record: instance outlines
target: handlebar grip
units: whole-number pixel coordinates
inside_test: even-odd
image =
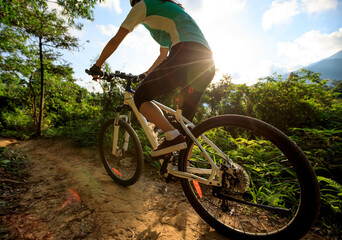
[[[89,75],[95,76],[99,76],[103,77],[104,76],[104,72],[101,71],[101,73],[95,73],[93,72],[89,69],[85,69],[85,72]]]
[[[93,75],[91,71],[89,69],[85,69],[85,72],[89,75],[94,76],[96,75]],[[99,78],[93,77],[93,79],[92,80],[97,82]],[[100,78],[101,78],[101,77],[100,76]]]

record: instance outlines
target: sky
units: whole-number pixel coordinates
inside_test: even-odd
[[[229,74],[235,84],[245,83],[249,85],[257,82],[258,78],[269,76],[274,73],[281,74],[296,70],[334,54],[342,49],[342,0],[179,0],[201,29],[212,50],[217,70],[214,81],[221,79],[223,74]],[[91,77],[84,73],[84,69],[89,68],[99,56],[106,43],[113,37],[131,9],[129,0],[106,0],[105,2],[97,5],[94,12],[94,21],[79,20],[84,26],[82,30],[70,30],[73,36],[79,37],[82,48],[78,51],[64,53],[64,59],[69,62],[74,69],[74,76],[78,84],[91,90],[98,89],[98,83],[91,81]],[[119,47],[107,61],[113,71],[118,70],[134,74],[139,74],[146,71],[158,56],[159,52],[159,46],[151,37],[149,33],[143,26],[139,26],[133,32],[129,34]]]

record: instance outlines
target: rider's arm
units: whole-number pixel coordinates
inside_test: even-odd
[[[150,68],[145,72],[148,74],[155,68],[167,57],[169,50],[168,48],[164,47],[161,46],[160,49],[160,54],[156,60]]]
[[[125,28],[121,27],[120,27],[118,31],[114,37],[109,41],[103,50],[99,58],[96,63],[96,66],[101,67],[102,67],[103,63],[110,57],[120,44],[130,31]]]

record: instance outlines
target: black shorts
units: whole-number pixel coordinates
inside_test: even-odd
[[[182,110],[183,116],[192,121],[197,109],[204,91],[215,75],[215,67],[211,51],[201,44],[193,42],[182,42],[172,47],[172,48],[168,57],[151,72],[144,80],[135,92],[134,99],[137,108],[140,109],[141,104],[148,101],[151,101],[160,96],[168,94],[177,88],[181,88],[180,95],[180,101],[179,106]]]

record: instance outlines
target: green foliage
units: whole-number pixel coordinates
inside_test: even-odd
[[[47,1],[41,0],[8,1],[0,0],[0,129],[1,135],[18,137],[25,140],[34,134],[39,122],[40,94],[42,74],[44,75],[45,105],[43,128],[42,134],[47,137],[60,137],[69,139],[79,146],[96,146],[100,127],[105,120],[114,116],[116,107],[122,104],[123,92],[122,81],[118,79],[110,83],[101,82],[102,93],[90,93],[76,84],[72,77],[73,71],[66,62],[61,61],[60,49],[77,49],[79,41],[68,34],[69,27],[82,28],[74,20],[79,17],[92,20],[92,9],[97,1],[71,1],[57,0],[56,4],[62,6],[64,15],[68,19],[60,18],[56,12],[47,10]],[[301,72],[292,74],[284,81],[280,75],[275,75],[262,79],[256,84],[249,86],[242,84],[233,84],[230,76],[226,75],[219,82],[211,84],[205,93],[195,119],[198,122],[208,117],[227,113],[248,115],[266,121],[287,133],[305,152],[315,169],[321,186],[323,210],[321,214],[320,223],[332,233],[341,233],[341,227],[335,222],[341,222],[342,142],[342,120],[341,81],[337,81],[328,87],[326,85],[327,81],[320,79],[320,75],[303,69]],[[247,135],[234,139],[220,131],[208,133],[227,142],[221,141],[222,146],[231,146],[230,155],[251,170],[247,173],[262,181],[253,181],[252,186],[259,186],[271,172],[277,177],[286,179],[288,172],[282,172],[281,166],[274,161],[262,164],[265,159],[276,159],[279,154],[269,143],[257,138],[249,139]],[[267,196],[275,196],[267,189],[272,189],[272,182],[267,186],[255,187],[251,194],[252,199],[263,198],[277,206],[285,204],[276,197],[267,200]],[[150,156],[151,147],[147,138],[137,123],[133,123],[143,147],[145,159],[158,168],[159,163],[153,162]],[[0,149],[0,167],[10,168],[20,161],[13,156],[9,158],[9,150]],[[174,99],[173,92],[168,95],[157,100],[171,106]],[[286,184],[276,188],[287,189]],[[106,71],[112,71],[107,64]],[[295,195],[288,194],[291,200]],[[43,54],[43,61],[38,57]]]
[[[321,187],[321,193],[323,204],[323,205],[330,206],[330,209],[334,211],[336,213],[342,213],[342,185],[328,178],[322,177],[323,176],[319,176],[317,177]]]
[[[26,115],[24,111],[18,108],[14,110],[16,111],[8,112],[2,112],[1,114],[2,122],[3,126],[0,126],[0,129],[2,129],[2,134],[0,135],[7,136],[16,137],[20,139],[28,139],[32,133],[32,119],[27,115]]]
[[[326,126],[330,119],[331,115],[336,116],[335,110],[333,104],[336,96],[331,92],[324,88],[326,81],[320,81],[318,75],[306,70],[302,70],[299,74],[291,74],[286,80],[282,80],[280,76],[269,77],[258,83],[253,86],[250,91],[249,97],[250,104],[252,108],[252,116],[263,120],[271,124],[284,131],[292,127],[311,127]]]
[[[340,99],[342,99],[342,80],[336,81],[336,80],[332,82],[333,87],[332,88],[333,92],[337,94],[337,98]]]
[[[299,128],[295,128],[291,130],[291,137],[301,148],[305,153],[308,158],[314,167],[318,175],[327,177],[332,178],[341,183],[342,183],[342,167],[341,163],[342,159],[342,130],[328,129],[318,130],[320,129]]]
[[[211,140],[232,159],[246,170],[251,179],[249,191],[250,199],[255,202],[262,202],[269,205],[286,208],[292,206],[297,203],[299,190],[299,186],[292,181],[295,174],[289,166],[285,156],[270,142],[235,128],[221,128],[208,131],[204,134]],[[293,129],[291,138],[295,140],[305,152],[316,172],[321,192],[321,213],[317,224],[320,228],[322,233],[337,236],[341,234],[342,230],[340,223],[342,219],[342,185],[337,181],[341,181],[342,169],[341,161],[342,159],[342,130]],[[208,167],[208,163],[201,161],[202,155],[198,147],[194,146],[192,157],[190,160],[193,165],[204,168]],[[218,164],[223,160],[219,155],[211,154],[212,159]],[[209,146],[204,144],[205,149],[209,153],[216,152]]]
[[[22,179],[27,176],[27,167],[29,163],[29,160],[27,156],[23,154],[20,150],[16,149],[12,149],[3,147],[0,147],[0,196],[8,195],[9,189],[13,189],[13,184],[16,184],[22,182]],[[7,215],[9,207],[8,206],[8,198],[5,197],[0,199],[0,215]],[[4,237],[4,233],[1,228],[2,227],[0,224],[0,238]],[[12,192],[11,196],[14,193]]]
[[[210,116],[214,116],[218,114],[222,99],[226,98],[228,93],[231,91],[233,85],[231,82],[231,77],[227,75],[224,75],[222,79],[217,83],[211,83],[205,92],[205,93],[202,100],[202,105],[203,103],[207,105],[208,105],[209,115]]]
[[[338,99],[339,93],[339,84],[332,88],[326,88],[327,81],[319,79],[319,75],[304,69],[299,73],[293,74],[283,81],[282,75],[276,75],[262,79],[257,83],[251,86],[243,84],[232,84],[230,78],[226,76],[219,82],[212,84],[205,93],[200,110],[201,117],[208,117],[219,114],[239,114],[251,116],[265,121],[275,126],[285,132],[290,128],[296,127],[325,128],[342,128],[342,108],[341,99]],[[208,114],[202,113],[207,110]]]
[[[76,120],[68,122],[61,126],[53,128],[48,128],[43,131],[43,136],[50,138],[61,138],[70,140],[75,146],[80,147],[93,147],[98,145],[98,137],[101,126],[103,122],[96,120],[92,121],[88,119],[86,120]]]
[[[9,149],[4,147],[0,147],[0,166],[2,173],[3,171],[3,176],[11,175],[12,176],[19,176],[25,172],[25,168],[29,161],[28,157],[25,155],[20,151],[16,149]]]
[[[278,148],[269,141],[264,139],[260,138],[251,132],[238,128],[228,128],[222,128],[211,130],[205,133],[208,138],[214,141],[217,146],[239,165],[243,166],[250,177],[251,181],[249,191],[251,199],[256,203],[262,203],[278,207],[296,206],[298,199],[299,186],[292,181],[295,174],[287,165],[288,161]],[[212,157],[217,164],[221,164],[222,158],[213,154]],[[216,152],[209,146],[205,149],[209,152]],[[202,155],[198,148],[198,158]]]
[[[65,119],[54,119],[59,118],[57,114],[50,113],[48,118],[43,123],[44,112],[45,90],[55,90],[54,86],[50,87],[55,82],[60,83],[64,81],[72,81],[72,75],[73,71],[66,63],[62,63],[60,49],[78,49],[78,39],[70,35],[69,27],[81,29],[82,25],[75,23],[74,18],[79,17],[92,19],[92,9],[97,1],[58,1],[55,3],[64,7],[64,17],[60,17],[56,10],[52,10],[48,6],[47,1],[39,0],[25,0],[12,2],[5,1],[0,3],[2,19],[2,24],[0,26],[0,37],[2,41],[0,45],[0,52],[3,53],[0,59],[0,65],[3,70],[0,75],[0,85],[7,89],[7,91],[0,91],[2,94],[12,98],[17,97],[26,101],[25,111],[32,117],[34,126],[37,130],[37,135],[40,135],[42,127],[46,127],[53,124],[54,121],[63,120]],[[21,96],[16,96],[18,91]],[[54,102],[52,107],[57,106]],[[69,16],[68,21],[64,19]]]
[[[229,87],[226,91],[226,95],[225,96],[220,103],[220,107],[218,113],[220,114],[231,113],[229,114],[251,115],[251,106],[250,106],[248,97],[250,93],[250,87],[249,87],[245,84],[234,84]]]
[[[341,163],[342,159],[342,129],[323,129],[295,128],[291,130],[291,137],[301,148],[303,150],[313,166],[318,176],[318,179],[321,191],[321,212],[319,220],[319,225],[321,225],[322,229],[332,235],[341,235],[342,231],[341,225],[339,224],[342,220],[342,215],[341,211],[342,207],[342,200],[341,202],[342,190],[341,186],[342,180],[342,167]]]
[[[317,176],[320,185],[321,191],[321,212],[319,221],[320,223],[328,234],[331,235],[341,236],[342,231],[342,227],[340,223],[342,222],[342,186],[334,180],[320,176]]]
[[[22,0],[18,1],[6,0],[0,0],[0,15],[1,23],[9,24],[10,23],[14,24],[14,23],[18,22],[18,18],[23,12],[23,8],[34,7],[38,5],[43,6],[47,6],[48,1],[44,0]],[[63,11],[63,16],[67,17],[69,22],[74,23],[74,20],[78,18],[82,18],[90,20],[93,20],[93,9],[97,2],[101,2],[104,0],[73,1],[75,0],[68,1],[60,0],[51,3],[58,5],[62,7]]]
[[[216,114],[230,113],[247,115],[261,119],[275,126],[290,135],[293,140],[303,149],[317,173],[322,191],[322,209],[318,224],[326,234],[341,235],[342,230],[340,224],[342,217],[340,212],[341,206],[340,185],[342,181],[342,103],[340,97],[340,81],[326,87],[327,81],[319,79],[319,75],[303,69],[300,73],[290,75],[287,79],[283,80],[281,76],[276,75],[266,78],[251,86],[222,81],[211,87],[203,98],[201,110],[203,118]],[[269,153],[273,154],[269,146],[254,140],[249,142],[244,138],[236,142],[222,142],[222,146],[226,145],[236,149],[228,153],[235,159],[240,159],[249,170],[248,174],[255,176],[255,179],[261,179],[263,183],[269,172],[280,173],[281,167],[274,163],[268,163],[260,166],[259,158],[263,161],[270,157],[263,154]],[[264,187],[257,187],[258,182],[253,181],[252,199],[256,199],[260,196],[266,197],[273,195],[266,189],[272,189],[272,186]],[[226,136],[221,136],[221,132],[216,132],[212,135],[224,139],[231,139]],[[210,107],[214,101],[215,108]],[[277,198],[271,200],[277,202]],[[279,174],[283,177],[287,175]],[[207,109],[207,113],[203,112]]]

